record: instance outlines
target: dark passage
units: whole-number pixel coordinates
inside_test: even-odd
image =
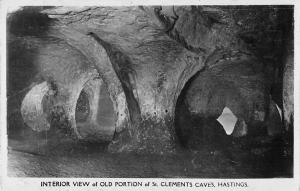
[[[78,99],[76,107],[76,111],[75,116],[76,121],[81,122],[83,122],[87,120],[90,110],[89,102],[87,93],[85,91],[81,91],[81,92]]]
[[[266,99],[266,93],[265,88],[260,88],[252,85],[262,79],[258,74],[250,69],[247,72],[247,61],[234,62],[224,65],[219,65],[198,73],[187,82],[178,99],[175,112],[175,128],[179,143],[183,147],[182,149],[201,155],[207,152],[212,154],[211,159],[217,160],[221,156],[229,162],[222,166],[223,170],[228,170],[231,168],[237,168],[246,174],[248,170],[259,173],[262,176],[268,177],[283,176],[292,176],[293,172],[292,147],[291,133],[281,133],[283,130],[283,125],[278,118],[278,110],[268,109],[267,104],[273,103]],[[231,134],[227,135],[225,129],[217,119],[222,113],[223,107],[228,107],[237,118],[234,128]],[[269,116],[259,120],[256,114],[259,108]],[[234,83],[229,80],[233,74],[237,76],[244,76],[244,79],[238,80]],[[246,88],[250,89],[252,93],[242,94]],[[245,78],[245,76],[252,77],[252,79]],[[222,71],[221,76],[217,71]],[[255,103],[257,107],[252,107]],[[265,83],[261,80],[260,84]],[[243,67],[239,66],[243,63]],[[277,124],[273,122],[277,120]],[[277,131],[277,134],[272,133]]]

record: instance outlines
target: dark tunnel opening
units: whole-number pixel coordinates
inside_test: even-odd
[[[90,112],[90,109],[88,97],[87,93],[83,90],[82,90],[77,101],[76,107],[76,111],[75,116],[76,121],[81,122],[82,122],[86,121]]]
[[[101,79],[97,78],[88,81],[84,86],[77,100],[75,115],[76,123],[76,127],[79,133],[83,139],[89,142],[96,142],[111,141],[114,135],[115,131],[116,116],[112,101],[110,97],[107,89],[104,83]]]
[[[8,15],[7,22],[7,26],[8,33],[9,35],[22,36],[44,36],[47,32],[51,23],[53,20],[48,17],[48,15],[44,14],[41,13],[42,10],[52,8],[49,6],[23,6],[25,7],[20,7],[20,9]]]
[[[219,146],[224,146],[228,145],[229,141],[228,137],[225,132],[223,128],[220,124],[216,119],[219,116],[215,115],[207,116],[191,112],[189,106],[187,94],[191,89],[192,84],[195,83],[198,77],[205,71],[201,70],[188,80],[181,92],[178,98],[175,108],[175,119],[174,124],[175,128],[175,132],[180,144],[183,148],[190,149],[198,149],[212,147],[210,148],[215,148]],[[195,96],[200,96],[201,92],[195,93]]]
[[[213,153],[221,151],[225,157],[232,161],[237,161],[250,164],[255,168],[259,169],[260,173],[267,177],[272,177],[278,174],[285,174],[289,176],[293,175],[293,139],[290,133],[285,131],[280,112],[282,112],[280,108],[272,98],[268,84],[271,84],[265,76],[264,70],[258,71],[252,68],[253,61],[241,60],[231,60],[222,64],[200,71],[187,81],[178,98],[175,109],[175,129],[180,145],[186,150],[192,150],[198,152],[204,152],[208,149]],[[227,133],[226,126],[217,120],[223,115],[225,108],[229,108],[231,112],[235,115],[236,119],[231,133]],[[282,100],[282,94],[276,95]],[[239,79],[236,75],[243,76]],[[222,74],[218,72],[222,70]],[[231,77],[234,81],[230,81]]]
[[[8,136],[11,137],[17,136],[18,137],[22,135],[24,131],[25,126],[22,118],[20,110],[22,101],[27,93],[28,93],[33,86],[31,82],[37,78],[38,74],[38,70],[35,63],[37,48],[33,44],[30,46],[21,38],[13,39],[7,38],[7,49],[8,47],[7,56],[7,116],[7,128]]]
[[[282,119],[282,110],[272,98],[269,86],[272,81],[266,77],[267,73],[259,61],[251,56],[240,55],[238,58],[232,57],[226,60],[222,60],[216,65],[211,66],[199,72],[188,81],[179,95],[175,110],[175,129],[178,137],[182,145],[186,147],[196,147],[202,144],[214,146],[221,145],[228,145],[228,140],[234,137],[247,137],[251,138],[281,135],[284,130]],[[282,93],[278,95],[282,100]]]
[[[37,41],[37,39],[42,39],[47,32],[52,21],[47,15],[39,13],[40,11],[49,7],[25,6],[19,8],[17,11],[7,14],[7,18],[6,22],[7,26],[7,37],[6,41],[7,45],[7,115],[7,131],[9,137],[14,137],[21,138],[25,136],[27,132],[32,130],[24,123],[20,110],[21,104],[25,96],[34,85],[43,81],[44,80],[39,74],[38,64],[36,62],[37,56],[39,51],[40,45]]]

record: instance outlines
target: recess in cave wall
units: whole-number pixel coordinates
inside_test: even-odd
[[[77,101],[76,112],[76,127],[82,139],[90,141],[111,141],[113,136],[114,136],[115,130],[116,116],[111,99],[103,82],[100,78],[96,78],[88,81],[84,86],[79,96]]]

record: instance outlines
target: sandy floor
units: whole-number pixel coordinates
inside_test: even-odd
[[[114,154],[106,152],[106,144],[103,143],[93,144],[78,142],[71,139],[67,136],[60,135],[53,139],[53,135],[37,135],[33,132],[27,133],[9,139],[8,158],[8,175],[20,177],[183,177],[206,178],[225,178],[288,177],[292,176],[292,170],[291,148],[284,143],[283,139],[259,139],[260,141],[243,142],[236,140],[229,146],[222,148],[211,148],[208,146],[201,148],[197,151],[193,151],[181,149],[175,154],[162,156],[158,155],[126,154]]]

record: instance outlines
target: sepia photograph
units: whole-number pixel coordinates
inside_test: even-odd
[[[182,187],[189,187],[189,182],[183,183],[181,178],[222,179],[232,179],[231,187],[247,187],[247,183],[234,179],[294,178],[294,5],[161,5],[120,6],[20,6],[8,7],[6,15],[6,107],[7,161],[7,177],[26,178],[176,178]],[[122,181],[122,186],[133,186],[140,183]],[[178,187],[177,183],[162,183],[169,187]],[[54,186],[44,181],[40,186]]]

